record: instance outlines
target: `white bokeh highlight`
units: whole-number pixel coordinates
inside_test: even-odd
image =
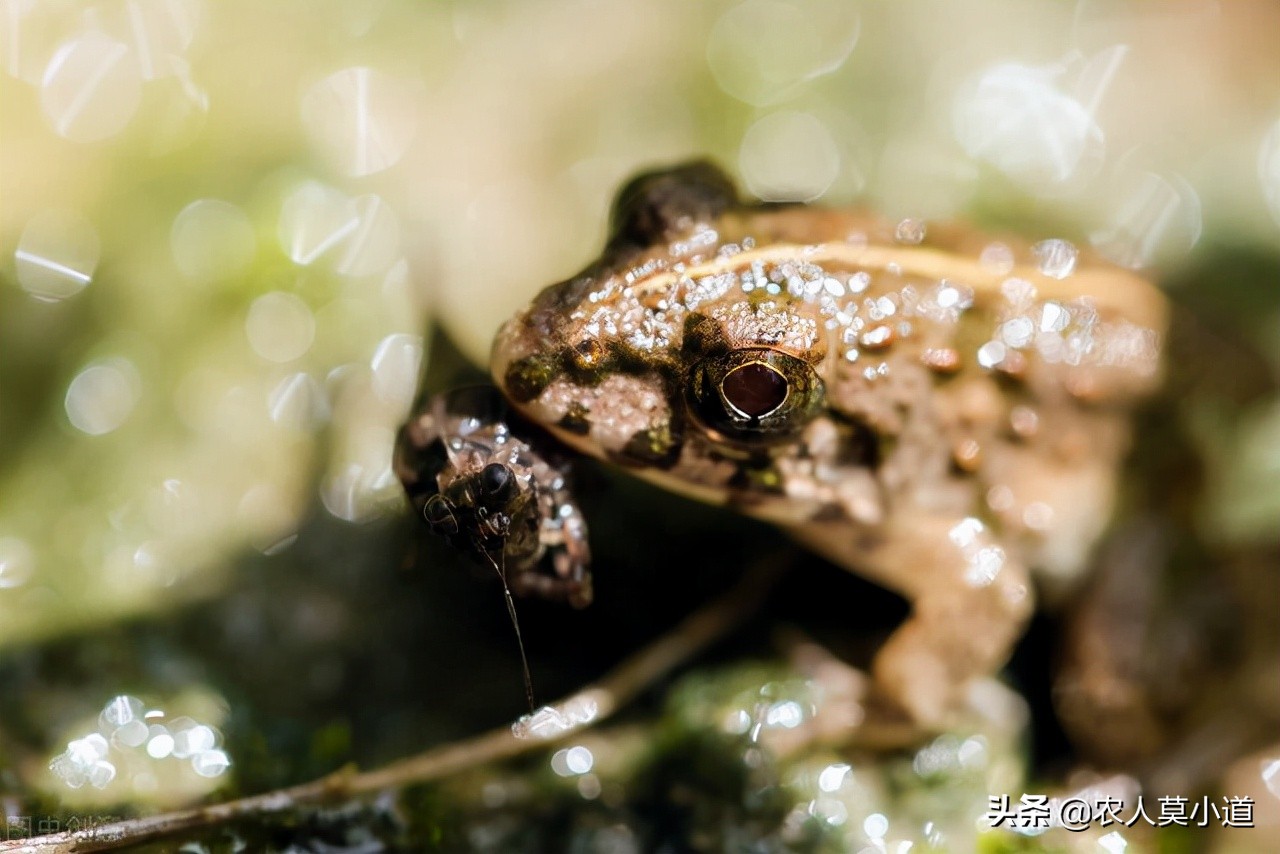
[[[14,256],[17,278],[22,288],[33,297],[41,301],[56,302],[72,297],[81,292],[91,281],[100,258],[101,245],[96,230],[84,217],[72,212],[46,211],[31,218],[22,232]]]
[[[252,261],[256,250],[256,237],[248,216],[235,204],[217,199],[201,199],[188,204],[176,217],[170,233],[170,245],[175,264],[184,275],[196,281],[206,281],[233,277],[243,273]]]
[[[315,337],[315,320],[310,308],[300,297],[286,292],[274,291],[257,298],[250,306],[245,323],[245,332],[253,351],[263,358],[272,362],[285,363],[300,358],[310,349]]]
[[[1262,139],[1259,149],[1257,171],[1263,197],[1276,223],[1280,225],[1280,120],[1277,120],[1269,129]]]
[[[754,106],[766,106],[778,103],[796,94],[809,81],[834,71],[844,63],[858,42],[860,19],[856,5],[838,0],[745,0],[726,10],[717,20],[707,38],[706,58],[708,66],[720,88],[732,97]]]
[[[69,383],[64,402],[66,414],[73,427],[88,435],[96,436],[114,432],[128,419],[141,395],[141,380],[132,363],[122,358],[112,358],[86,367]]]
[[[329,418],[330,410],[326,394],[319,382],[309,374],[300,372],[287,376],[274,387],[268,397],[269,414],[274,423],[303,433],[313,430]]]
[[[412,85],[368,67],[353,67],[338,71],[322,79],[309,89],[301,100],[301,117],[311,141],[341,174],[351,177],[360,177],[380,172],[396,164],[407,150],[415,132],[417,120],[417,99]]]
[[[0,591],[21,587],[28,582],[34,573],[36,559],[34,551],[24,539],[12,536],[0,536]]]
[[[1054,190],[1095,175],[1105,156],[1105,135],[1094,114],[1126,55],[1127,47],[1115,46],[1099,53],[1084,63],[1076,56],[1063,63],[1039,66],[1009,61],[992,64],[959,90],[953,105],[952,120],[955,137],[969,157],[987,162],[1021,184],[1038,191]]]
[[[339,190],[316,181],[307,181],[295,188],[283,201],[278,229],[279,244],[294,262],[303,266],[310,266],[323,262],[340,275],[358,277],[381,274],[400,258],[400,231],[398,219],[389,205],[378,195],[368,194],[352,198]]]
[[[124,129],[137,111],[142,96],[142,77],[129,46],[99,31],[90,29],[84,31],[62,44],[52,56],[41,80],[40,101],[42,109],[52,128],[58,135],[75,142],[94,142],[114,136]]]
[[[739,151],[739,169],[751,193],[764,201],[807,201],[816,198],[829,188],[838,176],[841,165],[840,151],[830,130],[820,119],[810,113],[795,111],[782,111],[760,118],[745,132]]]
[[[335,271],[342,275],[358,277],[380,273],[388,268],[397,260],[400,246],[398,220],[388,204],[380,196],[369,194],[352,199],[349,206],[357,226],[342,243],[336,254]]]
[[[1177,175],[1163,175],[1139,169],[1130,170],[1122,168],[1109,187],[1109,212],[1103,226],[1090,234],[1090,242],[1103,255],[1115,263],[1132,268],[1148,267],[1159,261],[1168,261],[1185,255],[1199,240],[1203,227],[1202,207],[1198,194],[1186,180]]]
[[[398,332],[385,338],[379,343],[371,360],[372,382],[373,391],[378,398],[398,412],[407,413],[416,392],[424,351],[423,337]]]
[[[95,729],[82,736],[68,740],[66,750],[51,758],[48,767],[54,778],[66,789],[90,788],[104,790],[114,783],[112,795],[126,800],[131,793],[153,793],[161,776],[174,788],[173,796],[195,798],[208,791],[209,785],[200,780],[221,776],[233,763],[221,744],[221,735],[211,726],[186,716],[171,716],[164,709],[148,708],[138,697],[119,695],[109,700],[97,716]]]
[[[127,0],[99,8],[102,24],[106,31],[132,49],[143,80],[154,80],[173,75],[179,71],[178,62],[190,47],[196,36],[204,11],[199,0]]]

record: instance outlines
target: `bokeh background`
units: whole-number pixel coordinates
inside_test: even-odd
[[[394,431],[411,407],[436,325],[458,346],[451,365],[484,363],[492,331],[536,290],[575,271],[598,252],[612,191],[636,170],[699,156],[717,160],[759,199],[869,204],[891,216],[954,217],[1087,243],[1119,263],[1149,270],[1230,346],[1250,351],[1272,385],[1244,400],[1188,397],[1176,410],[1207,464],[1193,523],[1213,543],[1276,553],[1280,515],[1280,264],[1280,4],[1258,0],[892,3],[815,0],[415,2],[411,0],[0,0],[0,677],[0,795],[10,815],[173,806],[209,793],[292,783],[351,759],[386,759],[513,713],[454,693],[412,714],[414,669],[387,660],[398,642],[405,658],[473,655],[509,687],[508,647],[485,647],[467,632],[506,639],[498,608],[478,631],[428,609],[471,583],[425,592],[401,564],[421,562],[389,464]],[[734,527],[691,509],[672,542]],[[1249,784],[1280,798],[1280,764]],[[643,488],[614,484],[612,497],[654,500]],[[395,609],[406,588],[422,613]],[[569,671],[543,675],[553,686],[574,684]],[[634,534],[601,521],[621,543]]]

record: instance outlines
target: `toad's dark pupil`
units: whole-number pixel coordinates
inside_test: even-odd
[[[721,390],[726,401],[742,414],[752,418],[758,418],[769,414],[781,406],[787,397],[788,385],[786,378],[776,370],[762,363],[752,362],[736,368],[726,375],[721,384]]]

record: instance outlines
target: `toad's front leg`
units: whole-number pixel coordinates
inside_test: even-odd
[[[912,613],[878,653],[872,669],[876,685],[921,725],[931,729],[944,727],[964,709],[967,685],[975,678],[994,674],[1007,660],[1033,610],[1033,593],[1025,565],[999,545],[991,531],[976,518],[921,514],[895,517],[881,526],[853,530],[847,522],[807,523],[791,531],[798,540],[834,561],[901,593],[911,603]]]

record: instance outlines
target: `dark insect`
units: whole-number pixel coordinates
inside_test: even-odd
[[[393,466],[415,510],[433,532],[480,563],[491,566],[502,581],[513,626],[519,640],[520,633],[511,593],[566,600],[575,607],[586,607],[592,599],[586,524],[568,489],[565,467],[535,450],[519,421],[510,416],[498,390],[480,385],[431,396],[399,431]],[[534,702],[525,663],[526,689],[531,708]]]
[[[495,388],[475,385],[430,397],[401,429],[396,446],[394,468],[418,514],[434,532],[480,562],[493,565],[506,576],[514,593],[566,600],[575,607],[586,607],[592,598],[586,523],[569,490],[565,463],[551,460],[534,446]]]

